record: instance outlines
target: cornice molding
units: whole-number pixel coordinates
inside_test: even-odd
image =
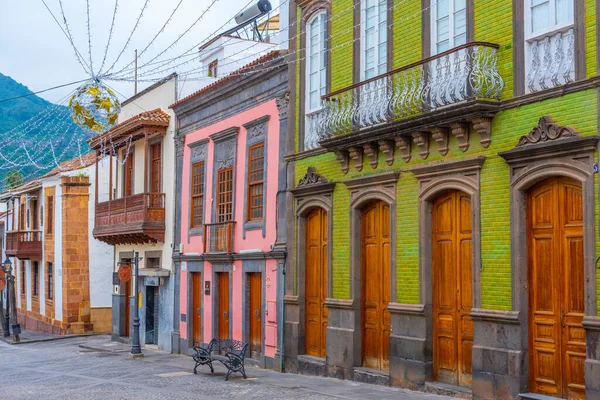
[[[455,173],[475,172],[481,170],[481,169],[486,157],[482,156],[474,158],[449,162],[441,162],[425,166],[419,166],[411,168],[410,171],[419,179],[429,178],[444,175]]]
[[[219,142],[224,141],[230,138],[236,137],[239,133],[240,129],[240,127],[236,126],[234,126],[218,132],[213,134],[209,136],[212,141],[216,143]]]

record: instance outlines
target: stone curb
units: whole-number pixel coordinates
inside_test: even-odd
[[[2,341],[10,345],[18,345],[34,343],[46,342],[74,338],[95,336],[95,334],[78,334],[76,335],[69,335],[38,339],[24,340],[16,342],[11,339],[7,339],[3,337],[0,338]]]

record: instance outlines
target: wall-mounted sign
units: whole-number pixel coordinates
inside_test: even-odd
[[[272,278],[268,277],[266,279],[266,288],[270,288],[271,286],[271,279]]]
[[[119,266],[118,275],[120,281],[125,283],[132,279],[132,269],[130,264],[123,264]]]
[[[210,281],[205,281],[205,287],[204,285],[205,295],[210,295]]]
[[[140,290],[138,293],[138,308],[141,309],[142,307],[142,293]]]

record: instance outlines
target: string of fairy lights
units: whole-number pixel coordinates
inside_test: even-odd
[[[99,68],[96,72],[93,67],[93,59],[90,14],[90,1],[86,0],[87,43],[89,60],[85,59],[75,45],[75,40],[68,22],[62,0],[58,0],[62,22],[56,16],[45,0],[41,0],[68,40],[80,65],[89,76],[89,80],[55,104],[32,117],[20,125],[0,134],[3,146],[0,150],[0,175],[9,170],[30,171],[22,179],[27,180],[51,168],[58,166],[67,158],[79,158],[83,166],[83,155],[89,152],[88,139],[107,130],[117,122],[120,106],[117,94],[104,82],[156,82],[175,71],[181,81],[206,80],[208,66],[183,68],[202,59],[208,49],[198,50],[221,32],[234,18],[232,17],[216,30],[201,41],[178,55],[163,59],[166,54],[177,47],[183,37],[189,33],[208,13],[219,0],[213,0],[199,15],[176,39],[153,56],[145,60],[136,68],[131,66],[135,60],[116,68],[121,58],[129,46],[148,8],[149,0],[145,0],[125,43],[111,64],[108,60],[119,7],[119,0],[115,0],[108,37]],[[274,50],[274,46],[265,46],[254,51],[248,51],[262,43],[257,41],[246,49],[248,55],[230,60],[219,61],[220,68],[245,64],[243,60],[254,61]],[[351,46],[359,39],[350,34],[361,22],[324,38],[330,42],[335,38],[337,44],[324,50],[330,52],[345,46]],[[179,0],[164,22],[138,55],[141,59],[171,23],[184,0]],[[262,60],[229,75],[249,75],[275,68],[282,68],[282,63],[267,65],[272,60]],[[277,31],[279,35],[287,31],[296,33],[288,36],[291,43],[307,32],[297,28],[298,20]],[[354,12],[361,2],[354,2],[350,6],[329,15],[326,19],[328,23]],[[409,19],[417,17],[437,3],[433,0],[428,6],[404,18],[396,18],[387,25],[388,29]],[[301,49],[287,52],[286,64],[293,65],[305,59]],[[102,138],[100,145],[101,156],[117,153],[113,142]],[[131,136],[125,143],[124,156],[118,162],[124,163],[132,147]],[[225,37],[220,46],[224,47],[236,45],[234,37]],[[394,1],[387,11],[392,11],[408,0]],[[290,0],[281,0],[278,6],[268,14],[268,18]],[[255,2],[250,0],[243,8]],[[345,36],[350,36],[351,40],[343,40]],[[0,182],[1,191],[4,183]]]

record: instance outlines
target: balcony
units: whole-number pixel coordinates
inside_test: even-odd
[[[207,224],[204,225],[204,254],[229,254],[233,253],[235,221]]]
[[[11,232],[7,232],[6,237],[7,242],[6,245],[6,255],[16,257],[23,260],[30,259],[41,259],[42,255],[42,231],[13,231]]]
[[[349,152],[349,147],[363,147],[370,143],[380,147],[389,147],[389,143],[383,144],[378,141],[404,136],[408,140],[414,138],[414,133],[418,133],[419,139],[415,139],[415,144],[421,148],[422,158],[425,153],[422,142],[422,133],[427,132],[435,137],[434,130],[440,128],[449,133],[455,123],[464,124],[452,132],[464,136],[465,123],[471,122],[480,135],[489,135],[489,123],[499,107],[499,100],[504,84],[497,67],[497,45],[479,42],[473,42],[328,94],[323,97],[322,111],[307,115],[305,149],[315,148],[319,145],[329,150],[342,150]],[[482,137],[482,145],[488,146],[490,137]],[[399,149],[406,148],[406,143],[396,143]],[[360,150],[369,154],[373,146]]]
[[[124,244],[136,244],[164,242],[165,228],[165,195],[161,193],[143,193],[96,204],[95,212],[95,223],[93,234],[96,239],[111,245]]]

